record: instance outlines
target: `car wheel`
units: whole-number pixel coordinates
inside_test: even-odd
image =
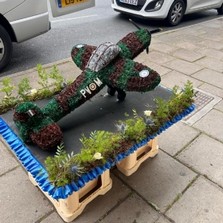
[[[219,15],[223,15],[223,3],[220,8],[217,9]]]
[[[9,63],[11,58],[12,52],[12,42],[10,37],[8,33],[3,26],[0,25],[0,71]]]
[[[174,26],[178,25],[181,21],[185,12],[185,4],[183,0],[176,0],[171,6],[167,17],[167,21],[168,25],[173,26]]]

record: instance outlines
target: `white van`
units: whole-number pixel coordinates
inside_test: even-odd
[[[0,0],[0,71],[8,64],[11,58],[12,52],[12,42],[21,42],[29,39],[46,32],[50,30],[49,11],[48,7],[47,0]],[[95,0],[49,0],[52,13],[54,17],[82,10],[91,7],[95,6]]]

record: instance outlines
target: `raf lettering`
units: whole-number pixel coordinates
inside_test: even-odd
[[[92,94],[92,92],[96,90],[98,86],[99,88],[102,84],[101,80],[99,78],[95,78],[97,79],[94,79],[92,83],[91,83],[85,88],[81,90],[80,89],[80,93],[86,98],[86,94],[89,93],[87,94]]]

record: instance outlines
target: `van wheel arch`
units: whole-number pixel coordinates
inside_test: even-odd
[[[9,64],[9,63],[11,59],[13,49],[12,44],[11,38],[9,34],[6,30],[1,24],[0,27],[0,71]]]
[[[217,9],[219,15],[223,15],[223,3],[220,8]]]

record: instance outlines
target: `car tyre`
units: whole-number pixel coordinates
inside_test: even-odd
[[[223,15],[223,3],[220,8],[217,9],[219,15]]]
[[[12,42],[10,37],[8,33],[3,26],[0,25],[0,71],[9,63],[11,58],[13,46],[12,48]]]
[[[184,15],[186,7],[185,4],[186,3],[182,0],[177,0],[175,1],[174,1],[170,8],[168,15],[166,19],[168,25],[173,26],[174,26],[178,25],[181,21]]]

